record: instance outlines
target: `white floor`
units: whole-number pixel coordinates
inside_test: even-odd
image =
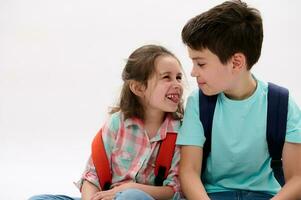
[[[0,1],[0,167],[0,200],[27,200],[31,195],[47,193],[80,196],[79,192],[73,183],[79,179],[90,151],[90,144],[96,132],[104,121],[104,117],[108,107],[114,105],[119,95],[121,71],[126,59],[134,49],[143,44],[155,43],[165,46],[179,57],[188,80],[186,91],[197,87],[195,79],[190,77],[191,62],[187,55],[187,51],[180,38],[180,32],[188,19],[224,1],[223,0],[205,1],[164,1],[160,0],[148,1],[95,1],[53,0],[49,1],[29,0]],[[301,106],[299,53],[301,44],[300,35],[300,1],[270,1],[246,0],[250,5],[260,9],[264,22],[265,37],[260,61],[254,69],[257,78],[279,84],[289,88],[297,103]]]
[[[83,170],[88,154],[89,156],[90,137],[94,137],[91,135],[84,140],[79,136],[71,138],[66,136],[65,137],[61,136],[58,138],[45,137],[41,139],[18,137],[2,137],[0,144],[0,176],[2,180],[0,183],[0,199],[11,200],[23,200],[27,199],[31,196],[37,194],[51,193],[52,194],[64,194],[74,196],[80,196],[78,189],[74,186],[73,182],[78,180]]]

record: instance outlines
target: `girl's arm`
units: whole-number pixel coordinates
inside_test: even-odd
[[[163,185],[165,186],[158,186],[148,185],[137,183],[133,181],[124,182],[118,185],[111,189],[110,190],[97,192],[97,194],[93,197],[96,199],[101,199],[103,198],[110,199],[114,197],[116,193],[122,191],[126,189],[138,189],[143,191],[147,193],[155,199],[160,200],[166,199],[170,199],[174,196],[174,192],[179,192],[180,188],[178,177],[178,168],[180,157],[180,150],[178,146],[176,146],[171,165],[167,178],[164,180]]]
[[[82,185],[81,199],[84,200],[90,200],[96,193],[100,191],[96,186],[89,182],[85,180],[84,181]]]
[[[99,181],[96,172],[95,167],[94,165],[91,157],[89,157],[89,159],[86,165],[85,170],[81,178],[76,185],[79,189],[81,193],[82,200],[91,200],[91,199],[94,195],[95,194],[100,191]]]
[[[93,195],[94,197],[97,192],[101,191],[101,187],[99,183],[99,181],[94,163],[93,164],[92,156],[90,156],[80,181],[77,184],[77,186],[80,190],[82,194],[82,199],[88,199],[90,200]],[[112,147],[114,146],[115,140],[116,131],[110,129],[112,122],[112,116],[102,127],[102,137],[107,156],[110,161],[111,151]]]
[[[182,146],[181,149],[181,156],[179,173],[180,179],[181,187],[186,198],[190,200],[209,200],[209,198],[202,183],[200,178],[202,165],[203,150],[201,147],[193,146]]]
[[[156,186],[141,184],[133,182],[126,182],[128,183],[124,183],[111,189],[110,190],[97,192],[93,197],[92,199],[114,199],[116,193],[120,192],[126,189],[138,189],[143,191],[147,193],[155,199],[159,200],[170,199],[173,197],[174,192],[172,188],[168,186]]]
[[[278,194],[274,197],[273,196],[272,200],[286,200],[290,199],[299,200],[301,199],[301,150],[301,144],[285,142],[283,150],[283,156],[282,154],[283,160],[283,166],[285,178],[285,184]]]

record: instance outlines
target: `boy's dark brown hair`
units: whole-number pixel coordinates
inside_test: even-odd
[[[143,107],[138,98],[130,89],[129,83],[133,80],[138,82],[142,84],[147,88],[147,82],[155,73],[155,62],[158,57],[163,56],[171,56],[175,58],[180,64],[180,62],[175,55],[165,48],[161,46],[157,45],[145,45],[135,50],[131,55],[130,55],[124,68],[122,74],[123,85],[119,100],[118,107],[113,108],[110,113],[116,112],[120,110],[123,112],[125,119],[132,117],[137,117],[143,120],[144,118],[144,111]],[[172,113],[173,119],[181,119],[183,115],[183,102],[182,99],[176,112]]]
[[[192,49],[199,50],[208,49],[219,57],[220,61],[224,64],[236,53],[243,53],[246,58],[248,71],[257,62],[260,56],[263,38],[263,30],[262,19],[260,13],[257,9],[249,7],[246,3],[238,0],[231,1],[227,1],[189,20],[182,30],[182,39],[185,44]]]

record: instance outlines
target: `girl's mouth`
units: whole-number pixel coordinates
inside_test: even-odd
[[[167,94],[166,96],[167,98],[175,103],[179,103],[180,99],[180,95],[176,93],[172,94]]]

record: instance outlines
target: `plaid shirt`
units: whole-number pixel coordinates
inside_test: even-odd
[[[149,138],[145,130],[143,121],[137,118],[123,119],[123,115],[119,112],[116,113],[112,114],[102,128],[103,132],[103,139],[106,152],[109,161],[111,165],[112,175],[112,187],[122,184],[124,182],[132,181],[143,184],[150,185],[154,185],[155,174],[154,173],[156,159],[160,145],[160,143],[166,136],[166,132],[178,132],[181,123],[177,120],[173,120],[169,114],[162,124],[157,133],[153,138],[149,139]],[[173,157],[171,166],[167,178],[164,180],[163,185],[172,187],[175,192],[179,192],[180,188],[178,177],[178,165],[180,158],[179,147],[176,146],[175,152]],[[84,180],[87,180],[96,186],[101,189],[99,183],[95,168],[95,167],[90,156],[84,172],[81,178],[77,183],[77,186],[80,190]]]

